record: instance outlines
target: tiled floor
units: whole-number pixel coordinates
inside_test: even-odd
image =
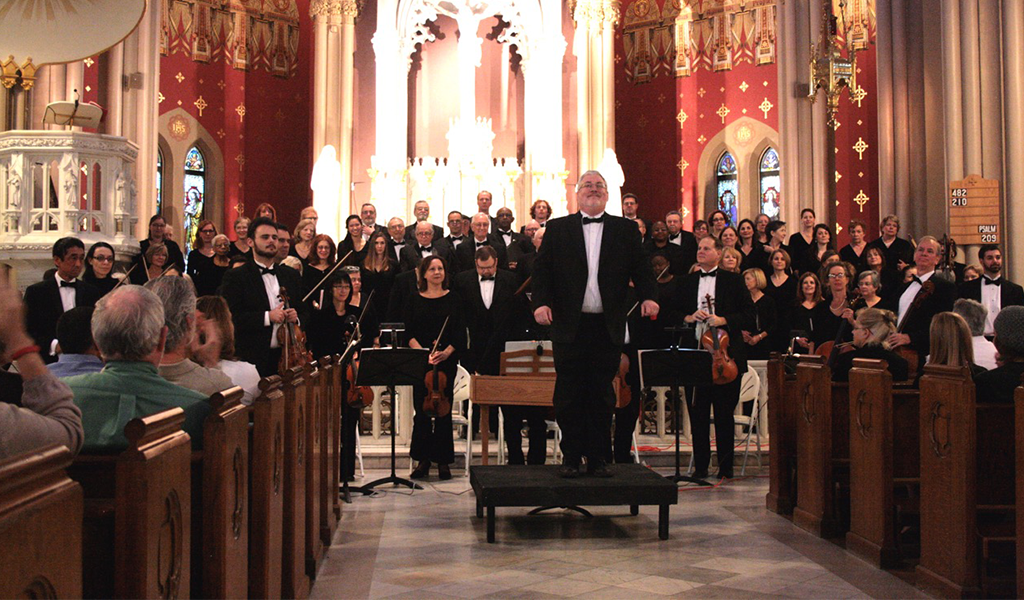
[[[355,496],[353,504],[344,506],[342,522],[310,595],[315,598],[547,598],[626,599],[670,597],[681,598],[910,598],[927,597],[896,577],[867,565],[833,544],[808,535],[764,508],[766,478],[734,479],[713,490],[682,488],[678,505],[671,507],[670,540],[657,540],[657,507],[642,507],[639,517],[629,517],[628,507],[595,507],[593,520],[564,510],[528,517],[526,508],[497,509],[497,544],[486,544],[485,521],[475,517],[475,501],[467,478],[457,477],[449,482],[428,481],[426,489],[414,492],[390,487],[376,497]],[[368,480],[384,474],[367,472]]]

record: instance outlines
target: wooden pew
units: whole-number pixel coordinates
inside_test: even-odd
[[[973,596],[982,593],[991,596],[1014,596],[1013,561],[1016,540],[1015,507],[1015,418],[1013,405],[977,402],[973,382],[966,368],[927,365],[921,383],[920,430],[921,477],[921,559],[917,569],[919,586],[943,597]]]
[[[848,486],[849,448],[849,414],[848,383],[831,383],[831,373],[822,356],[801,356],[797,369],[795,397],[797,413],[797,504],[794,510],[794,523],[804,529],[821,537],[832,537],[842,534],[846,520],[842,515],[845,508],[844,495],[835,493],[836,487],[844,491]]]
[[[335,434],[340,428],[340,407],[340,382],[336,384],[336,374],[339,370],[330,356],[319,359],[321,375],[321,415],[320,442],[321,448],[320,479],[321,484],[320,511],[320,538],[325,547],[329,547],[337,526],[337,516],[335,512],[335,501],[339,499],[338,488],[338,457],[334,444]]]
[[[329,487],[331,491],[332,511],[334,515],[334,528],[336,529],[342,513],[342,504],[339,491],[341,482],[340,477],[343,458],[342,451],[342,437],[343,433],[341,428],[342,412],[344,408],[343,386],[342,382],[345,378],[345,374],[342,368],[342,354],[336,354],[330,358],[333,366],[332,377],[334,389],[331,419],[332,427],[331,451],[333,455],[333,464],[331,471]]]
[[[249,440],[249,408],[241,403],[243,392],[240,387],[234,387],[210,397],[211,411],[204,423],[201,482],[202,512],[195,515],[201,522],[201,563],[193,572],[201,574],[201,594],[207,598],[244,598],[248,596]]]
[[[118,598],[186,597],[190,588],[190,525],[191,521],[190,436],[180,429],[184,421],[184,413],[179,407],[150,416],[131,420],[124,428],[129,447],[116,460],[114,594]]]
[[[305,499],[306,487],[307,403],[305,384],[301,367],[295,367],[282,374],[285,403],[284,497],[283,508],[284,515],[282,565],[282,598],[306,598],[309,592],[309,579],[306,574],[305,551],[306,504]]]
[[[0,565],[0,598],[75,598],[82,596],[82,541],[83,497],[81,486],[68,478],[64,469],[72,462],[72,455],[65,446],[53,445],[0,462],[0,546],[6,549]]]
[[[766,496],[766,503],[768,510],[780,514],[791,514],[796,501],[795,471],[796,467],[796,426],[797,410],[795,393],[796,385],[795,377],[786,375],[782,355],[773,352],[768,363],[767,372],[769,429],[771,437],[769,452],[770,473],[769,478],[769,491]]]
[[[259,381],[260,393],[255,399],[252,408],[249,543],[249,598],[280,598],[282,591],[282,565],[285,485],[285,398],[281,389],[281,379],[276,375]]]
[[[1024,589],[1024,474],[1024,434],[1024,388],[1018,388],[1015,393],[1015,428],[1016,462],[1016,513],[1016,544],[1017,590],[1019,595]]]
[[[305,432],[307,437],[305,445],[306,454],[305,467],[305,549],[306,571],[310,579],[314,579],[319,562],[323,555],[323,543],[321,537],[321,515],[320,508],[322,503],[321,472],[323,441],[322,428],[321,373],[316,362],[304,364],[305,393],[306,397],[306,423]]]
[[[879,567],[890,568],[896,566],[900,558],[897,543],[898,528],[895,492],[898,486],[912,489],[916,499],[920,481],[919,414],[919,393],[911,388],[894,388],[886,363],[880,360],[855,359],[849,376],[850,468],[850,529],[846,536],[847,549]]]

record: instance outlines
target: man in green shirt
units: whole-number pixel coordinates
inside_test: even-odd
[[[191,436],[194,450],[202,447],[203,422],[210,409],[206,396],[171,383],[159,376],[157,367],[164,352],[167,333],[162,302],[154,293],[139,286],[124,285],[104,297],[97,303],[92,319],[93,338],[106,364],[101,372],[70,377],[65,380],[74,393],[75,403],[81,410],[85,434],[84,451],[120,449],[128,446],[123,431],[126,424],[133,418],[148,416],[174,407],[181,407],[185,413],[184,431]]]

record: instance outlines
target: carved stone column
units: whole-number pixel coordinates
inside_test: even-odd
[[[315,30],[314,75],[313,156],[317,157],[324,146],[331,145],[335,148],[341,168],[341,180],[338,199],[313,198],[324,230],[333,236],[344,231],[344,220],[347,215],[358,211],[351,204],[353,129],[354,73],[353,58],[355,38],[355,22],[360,11],[356,0],[313,0],[310,10]],[[329,207],[334,209],[327,215],[319,207]]]
[[[618,0],[578,0],[572,8],[573,19],[576,25],[574,40],[574,52],[577,57],[577,94],[579,143],[578,148],[580,173],[596,167],[601,162],[606,148],[615,149],[614,112],[614,29],[620,18],[620,7]]]

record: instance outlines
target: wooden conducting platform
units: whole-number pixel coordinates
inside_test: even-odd
[[[473,466],[470,471],[470,482],[476,497],[477,517],[483,517],[486,508],[487,542],[495,542],[495,520],[497,507],[565,507],[630,505],[631,515],[638,515],[640,505],[659,505],[659,539],[668,539],[669,506],[678,502],[677,484],[642,465],[630,464],[607,465],[613,476],[606,478],[583,476],[573,479],[559,478],[557,465],[506,466]]]

